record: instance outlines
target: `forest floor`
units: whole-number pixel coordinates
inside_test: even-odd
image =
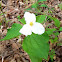
[[[6,36],[7,30],[9,27],[10,29],[13,23],[17,23],[21,24],[18,20],[17,16],[21,15],[20,16],[22,19],[26,8],[28,8],[32,5],[33,1],[35,4],[35,1],[33,0],[28,1],[28,0],[27,1],[19,0],[2,0],[2,10],[0,10],[0,15],[3,11],[4,15],[0,16],[0,23],[2,23],[0,26],[0,39],[4,38]],[[29,57],[27,53],[25,51],[24,53],[24,49],[23,51],[21,44],[22,46],[22,42],[25,36],[24,35],[20,35],[22,36],[19,36],[19,38],[15,38],[10,40],[2,41],[0,43],[0,62],[2,62],[2,57],[4,60],[4,62],[31,62]],[[54,16],[60,20],[60,24],[62,28],[62,10],[58,7],[59,6],[57,5],[62,3],[62,0],[48,0],[43,3],[46,4],[50,9],[53,8],[55,9],[51,11],[53,12],[52,13],[53,15],[51,16]],[[50,44],[50,49],[54,49],[55,50],[55,54],[56,54],[54,57],[54,61],[53,62],[62,62],[62,44],[57,46],[58,43],[53,43],[55,44],[51,43]],[[62,32],[61,31],[58,37],[59,39],[59,43],[62,43],[62,38],[61,40],[62,36]],[[33,10],[29,10],[29,12],[36,13],[39,15],[42,13],[37,13],[39,12],[35,11],[35,9],[31,9]],[[44,12],[50,10],[46,8],[41,8],[43,13],[46,13]],[[48,58],[49,60],[48,61],[44,60],[42,61],[45,62],[52,62],[49,57]],[[46,27],[49,23],[50,22],[47,22],[43,25]],[[52,25],[48,28],[53,28],[56,27]],[[45,12],[49,15],[51,15],[51,13]],[[21,41],[21,42],[18,41],[22,40]],[[40,2],[39,4],[41,4]]]

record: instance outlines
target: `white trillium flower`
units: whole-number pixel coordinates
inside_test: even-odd
[[[27,36],[27,35],[31,35],[32,33],[33,31],[33,33],[41,35],[42,34],[45,32],[45,29],[42,24],[41,24],[37,22],[36,23],[36,18],[35,14],[27,12],[25,12],[24,16],[26,23],[20,30],[19,32]]]

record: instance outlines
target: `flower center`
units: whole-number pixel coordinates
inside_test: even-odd
[[[30,22],[30,26],[33,26],[33,22]]]

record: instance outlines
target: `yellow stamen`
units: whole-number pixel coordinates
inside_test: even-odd
[[[30,22],[30,26],[33,26],[33,22]]]

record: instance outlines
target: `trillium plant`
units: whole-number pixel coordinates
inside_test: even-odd
[[[13,38],[23,34],[24,36],[25,34],[25,37],[23,41],[22,46],[23,50],[28,54],[31,60],[31,62],[42,62],[43,59],[46,59],[47,60],[49,52],[49,47],[48,40],[49,42],[49,37],[43,25],[42,26],[42,22],[46,19],[45,15],[41,15],[37,16],[34,14],[29,12],[25,12],[24,17],[25,18],[20,19],[19,17],[18,22],[19,20],[22,24],[23,22],[23,26],[20,24],[14,23],[10,29],[8,29],[8,31],[5,37],[2,39],[0,41],[12,39]]]
[[[41,23],[37,22],[36,23],[36,18],[35,14],[27,12],[25,12],[24,16],[26,23],[20,30],[19,32],[26,36],[24,39],[22,46],[23,48],[28,54],[31,59],[32,62],[42,62],[43,57],[45,59],[47,59],[48,58],[49,46],[48,42],[49,38],[47,34],[45,33],[45,29]],[[47,38],[47,39],[46,40],[46,38]]]
[[[21,28],[19,32],[27,36],[27,35],[31,35],[32,33],[33,31],[33,33],[41,35],[42,34],[45,32],[45,29],[42,24],[41,24],[37,22],[36,23],[36,18],[35,14],[27,12],[25,12],[24,16],[26,23],[22,28],[22,30]]]

